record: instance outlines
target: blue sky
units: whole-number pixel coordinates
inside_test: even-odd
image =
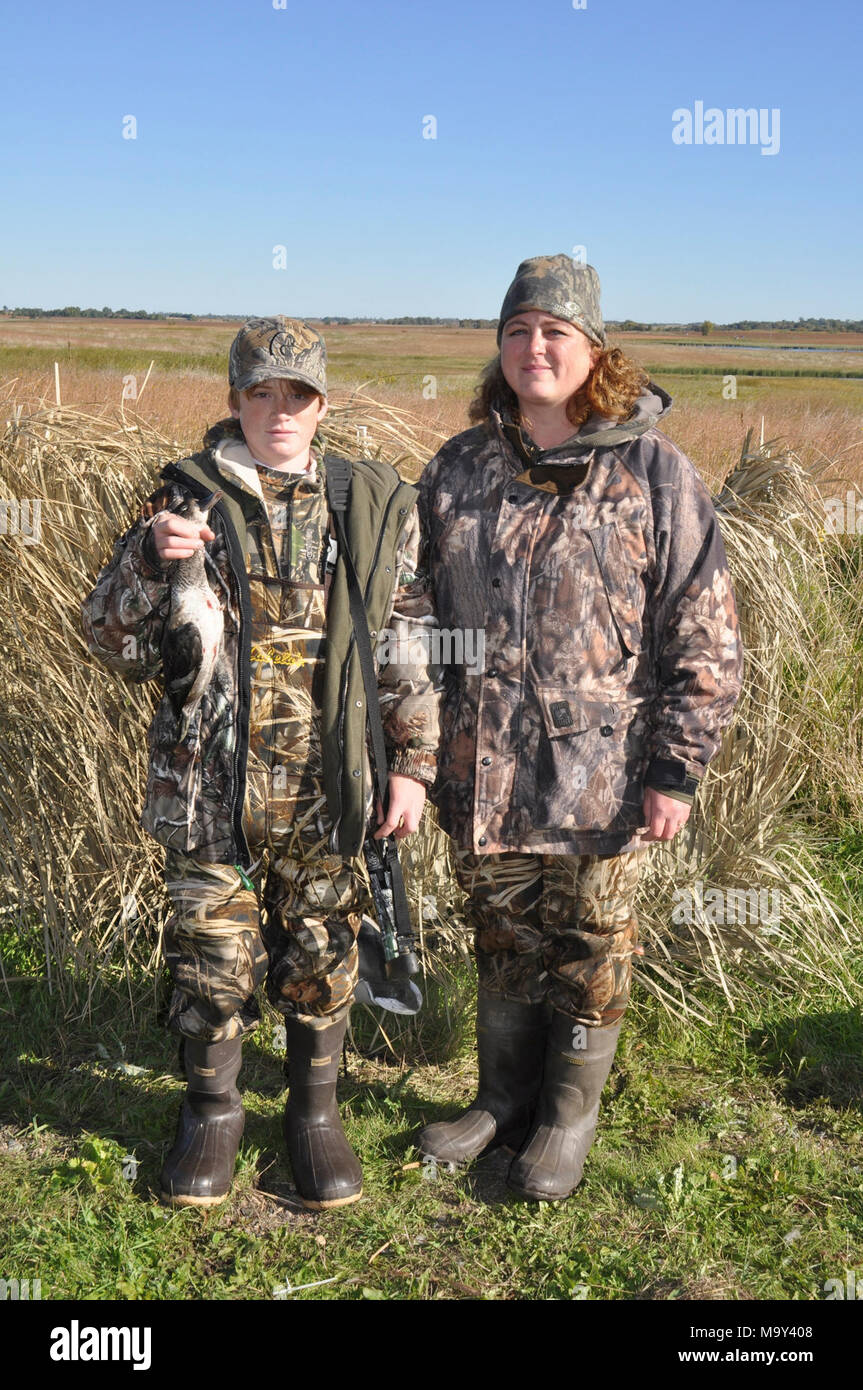
[[[238,314],[494,316],[520,259],[582,246],[602,278],[604,315],[650,321],[811,316],[861,317],[860,15],[857,0],[815,4],[795,0],[726,0],[721,6],[684,0],[591,0],[577,11],[570,0],[402,0],[398,3],[274,0],[191,0],[65,4],[49,2],[5,9],[0,110],[0,169],[6,214],[0,222],[0,304],[57,307],[69,304]],[[700,103],[724,111],[737,106],[780,113],[778,153],[762,154],[760,144],[675,144],[672,113]],[[423,139],[423,117],[436,118],[437,139]],[[123,139],[123,119],[136,117],[136,139]],[[287,268],[273,266],[273,247],[286,247]]]

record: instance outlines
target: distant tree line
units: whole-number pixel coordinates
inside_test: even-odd
[[[776,329],[786,331],[847,331],[858,332],[863,331],[863,320],[843,320],[823,317],[800,319],[796,320],[754,321],[749,320],[720,325],[721,329]]]
[[[842,320],[834,318],[800,318],[796,320],[743,320],[717,325],[708,320],[686,323],[645,323],[632,320],[606,320],[607,327],[618,332],[683,331],[696,332],[706,336],[710,333],[737,330],[753,330],[863,332],[863,320]],[[192,322],[207,319],[219,319],[242,322],[248,316],[232,314],[197,314],[177,312],[152,312],[143,310],[82,308],[78,306],[50,309],[27,307],[10,308],[4,304],[2,312],[12,317],[33,318],[59,317],[97,319],[103,318],[147,320],[181,320]],[[454,328],[496,329],[497,318],[469,318],[418,316],[381,317],[328,315],[314,320],[325,325],[348,325],[365,323],[399,326],[436,326]]]
[[[436,326],[454,328],[467,328],[496,329],[498,319],[418,316],[402,316],[385,318],[379,317],[367,317],[325,316],[314,321],[328,325],[347,325],[359,323],[368,323],[398,326]]]
[[[181,319],[191,321],[203,316],[186,313],[149,312],[142,309],[137,310],[102,308],[82,308],[78,306],[68,306],[56,309],[45,309],[26,307],[9,308],[3,305],[3,312],[15,317],[41,318],[50,317],[93,318],[107,318],[153,320]]]

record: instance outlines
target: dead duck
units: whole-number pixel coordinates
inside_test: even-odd
[[[210,684],[222,654],[224,631],[223,603],[208,579],[206,550],[204,546],[187,559],[174,561],[170,577],[171,604],[162,645],[163,669],[165,673],[165,689],[180,724],[179,741],[186,739],[192,718],[199,706],[204,692]],[[210,509],[223,495],[220,489],[201,499],[191,498],[178,509],[178,514],[198,525],[207,523]]]

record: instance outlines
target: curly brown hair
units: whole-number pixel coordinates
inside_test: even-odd
[[[575,392],[567,403],[566,414],[576,432],[593,412],[609,418],[628,419],[641,392],[648,385],[649,377],[642,367],[617,347],[597,349],[597,359],[584,385]],[[505,412],[517,425],[522,423],[517,396],[504,378],[499,354],[484,368],[469,410],[469,420],[475,424],[487,421],[492,409]]]

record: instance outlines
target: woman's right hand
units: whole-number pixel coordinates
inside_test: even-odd
[[[665,796],[660,791],[647,787],[644,792],[643,807],[644,820],[649,830],[641,835],[642,841],[671,841],[689,818],[692,807],[676,798]]]
[[[166,565],[176,560],[187,559],[203,548],[205,542],[215,540],[215,532],[206,524],[199,525],[173,512],[164,511],[157,514],[151,527],[154,547],[161,563]]]

